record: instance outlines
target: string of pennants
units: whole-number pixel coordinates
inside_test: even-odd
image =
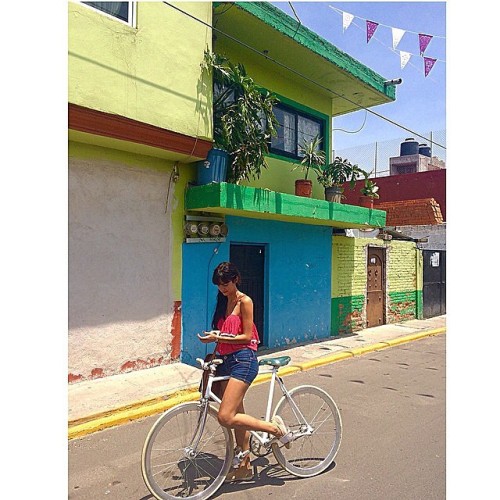
[[[358,18],[365,21],[366,29],[366,39],[368,44],[379,26],[383,26],[391,29],[392,33],[392,50],[396,52],[397,47],[403,37],[407,32],[415,34],[418,34],[419,46],[419,55],[423,58],[424,66],[424,76],[427,77],[434,65],[440,59],[429,57],[424,54],[429,44],[434,37],[439,38],[444,38],[443,36],[420,33],[384,25],[380,23],[366,19]],[[343,22],[343,33],[349,27],[356,16],[332,6],[330,8],[342,14]],[[401,69],[405,67],[413,54],[406,51],[399,50]]]

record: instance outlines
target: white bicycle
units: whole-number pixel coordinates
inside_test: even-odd
[[[229,376],[215,377],[216,366],[223,361],[219,359],[207,362],[197,359],[203,370],[209,371],[208,381],[199,401],[184,403],[167,411],[155,422],[145,441],[142,454],[142,474],[149,491],[159,500],[182,498],[201,500],[208,499],[221,487],[232,464],[234,453],[233,433],[218,423],[217,409],[211,402],[222,403],[212,391],[213,382],[229,380]],[[289,356],[261,359],[259,365],[271,366],[272,370],[265,420],[270,421],[275,383],[277,381],[283,395],[277,404],[273,414],[281,416],[290,430],[289,449],[269,433],[251,431],[250,443],[252,454],[263,457],[272,451],[278,463],[291,474],[300,477],[313,477],[325,471],[332,463],[340,446],[342,434],[341,416],[334,400],[323,389],[306,385],[287,390],[282,379],[278,374],[278,369],[291,361]]]

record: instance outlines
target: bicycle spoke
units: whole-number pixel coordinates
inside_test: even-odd
[[[187,403],[166,412],[155,424],[149,434],[144,447],[142,464],[143,476],[148,487],[157,499],[195,498],[202,500],[212,496],[224,480],[226,471],[230,464],[230,451],[233,446],[231,437],[227,429],[220,426],[214,409],[209,408],[205,422],[201,417],[200,407],[195,403]],[[196,442],[198,442],[198,449],[192,449]],[[203,428],[197,427],[201,421]]]
[[[310,477],[318,474],[325,470],[332,462],[340,444],[341,422],[337,407],[331,398],[322,390],[312,386],[303,386],[290,390],[290,396],[293,401],[289,401],[287,397],[283,397],[276,407],[275,414],[279,414],[291,430],[299,434],[291,443],[291,448],[273,446],[273,451],[278,462],[288,471],[300,477]],[[311,432],[302,432],[305,424],[313,431]]]

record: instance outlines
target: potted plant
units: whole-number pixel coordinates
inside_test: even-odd
[[[228,160],[227,171],[227,181],[237,184],[243,180],[250,180],[250,175],[254,178],[259,178],[262,168],[267,168],[266,156],[269,152],[270,138],[276,135],[277,120],[273,112],[273,105],[278,101],[276,97],[268,92],[262,92],[247,74],[243,64],[233,64],[224,56],[205,51],[203,69],[210,72],[213,78],[214,89],[213,98],[213,124],[214,150],[221,154],[225,153]]]
[[[345,196],[343,195],[344,189],[344,184],[349,181],[350,185],[350,188],[353,189],[356,181],[363,171],[358,165],[352,164],[349,160],[339,157],[335,157],[333,161],[324,168],[318,175],[318,181],[325,189],[325,198],[327,201],[340,203]]]
[[[379,188],[374,181],[370,180],[368,177],[370,174],[365,175],[364,186],[360,191],[361,195],[359,200],[359,204],[364,207],[369,208],[373,208],[374,199],[379,197],[378,192]]]
[[[324,151],[320,149],[321,139],[319,136],[315,136],[312,140],[308,141],[305,138],[303,142],[299,147],[299,154],[302,158],[301,162],[295,166],[292,170],[299,168],[304,172],[304,178],[295,180],[295,195],[299,196],[308,197],[312,197],[312,181],[307,178],[311,169],[317,173],[321,172],[321,167],[324,165],[326,156]]]

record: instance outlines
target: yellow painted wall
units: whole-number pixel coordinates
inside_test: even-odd
[[[211,29],[168,6],[162,2],[137,2],[137,27],[132,27],[81,4],[70,2],[68,9],[68,95],[70,103],[126,117],[194,137],[211,138],[211,112],[207,107],[211,86],[206,76],[202,77],[200,65],[206,48],[212,45]],[[212,19],[212,4],[208,2],[183,2],[178,4],[185,11],[209,24]]]

